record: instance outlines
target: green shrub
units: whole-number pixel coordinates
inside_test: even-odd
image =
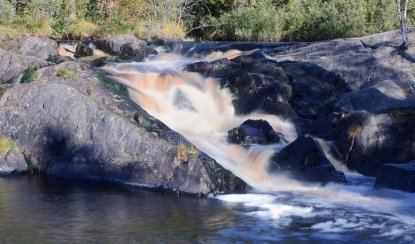
[[[255,4],[247,6],[243,6],[230,12],[224,14],[219,20],[219,24],[215,34],[215,39],[241,41],[279,41],[281,37],[282,31],[280,23],[279,13],[269,0],[262,1],[259,1]]]
[[[295,0],[289,2],[285,8],[284,25],[285,35],[285,39],[290,40],[305,40],[310,41],[347,37],[360,36],[367,33],[367,23],[366,19],[367,13],[366,2],[359,0],[331,0],[327,1],[315,0],[310,0],[300,3]]]

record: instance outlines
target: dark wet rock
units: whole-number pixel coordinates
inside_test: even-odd
[[[148,45],[145,42],[141,43],[128,43],[121,46],[120,51],[119,57],[123,59],[126,59],[134,57],[137,60],[143,60],[146,56],[153,55],[157,54],[157,51],[147,46]]]
[[[115,35],[117,36],[113,36],[106,38],[95,40],[94,43],[98,49],[102,50],[110,54],[115,55],[119,55],[121,51],[121,47],[126,44],[130,44],[134,43],[141,44],[145,42],[143,41],[142,41],[137,38],[133,35]]]
[[[367,112],[357,112],[349,114],[339,121],[336,127],[336,138],[335,143],[347,166],[365,175],[376,176],[383,164],[394,162],[407,162],[415,159],[415,124],[413,123],[415,116],[415,112],[396,111],[391,113],[373,115]]]
[[[126,59],[134,57],[138,59],[142,59],[146,56],[157,53],[153,48],[148,47],[146,42],[137,38],[133,35],[117,35],[110,37],[96,40],[94,43],[98,49],[102,50],[112,55],[116,55],[124,59]]]
[[[297,115],[303,118],[308,119],[315,120],[322,117],[320,116],[323,115],[327,115],[331,111],[330,107],[321,103],[317,101],[300,101],[296,103],[295,102],[294,109],[295,110]]]
[[[415,161],[411,161],[411,162],[403,164],[385,164],[381,167],[376,179],[375,187],[386,187],[411,192],[415,192]]]
[[[54,64],[31,56],[24,56],[0,49],[0,84],[11,83],[19,83],[23,77],[26,71],[30,69],[36,69],[52,65]]]
[[[77,58],[91,56],[94,54],[94,45],[91,43],[87,45],[88,44],[83,43],[79,43],[76,47],[75,52],[75,57]]]
[[[233,101],[237,114],[248,114],[256,111],[268,113],[291,118],[297,118],[297,114],[288,102],[291,98],[292,94],[292,88],[288,83],[288,78],[283,68],[276,63],[268,60],[261,56],[260,60],[251,60],[244,62],[238,59],[229,60],[227,59],[221,59],[211,62],[200,62],[188,65],[186,71],[198,72],[211,77],[220,78],[221,86],[228,88],[234,93],[237,98]]]
[[[257,144],[265,145],[275,143],[280,143],[283,139],[281,134],[274,131],[268,122],[264,120],[247,120],[238,127],[233,129],[228,132],[228,140],[230,143],[243,145],[245,146],[249,146]]]
[[[307,127],[307,132],[317,137],[326,139],[327,140],[335,140],[337,135],[336,132],[336,126],[338,122],[342,119],[342,113],[338,112],[332,112],[332,113],[315,121],[312,121],[309,125],[305,126]]]
[[[197,72],[209,77],[213,77],[217,78],[224,77],[229,70],[228,67],[232,62],[225,58],[221,59],[220,59],[210,62],[198,62],[191,64],[189,64],[186,68],[187,71],[193,72]]]
[[[162,137],[170,129],[147,114],[125,98],[116,88],[109,85],[101,86],[103,81],[96,77],[96,72],[90,65],[68,62],[38,70],[38,77],[31,83],[17,85],[6,91],[0,102],[0,132],[13,138],[28,154],[33,170],[52,176],[75,179],[88,179],[128,183],[158,189],[165,189],[194,194],[205,194],[224,191],[237,186],[228,180],[235,179],[230,172],[222,169],[211,159],[203,156],[198,149],[183,139],[175,141]],[[72,77],[60,77],[56,74],[61,68],[73,73]]]
[[[57,56],[57,46],[58,48],[57,42],[48,38],[31,36],[19,37],[21,38],[13,39],[8,41],[3,44],[2,48],[13,53],[26,56],[30,56],[45,60],[53,56]]]
[[[287,173],[300,180],[319,182],[323,183],[332,182],[345,183],[346,179],[343,173],[339,171],[337,171],[327,158],[319,145],[313,138],[305,136],[300,136],[286,147],[272,157],[270,167],[270,171],[276,173]]]
[[[277,101],[273,101],[259,94],[250,95],[242,99],[237,99],[232,102],[234,102],[235,110],[237,114],[248,114],[254,112],[263,112],[268,114],[272,114],[284,117],[285,118],[296,118],[298,117],[295,111],[289,103]]]
[[[292,87],[292,96],[289,103],[292,104],[298,115],[307,119],[312,119],[316,120],[325,116],[332,112],[333,106],[343,92],[344,93],[350,91],[347,86],[338,75],[328,71],[321,67],[311,63],[303,62],[284,61],[281,64],[290,79],[290,84]]]
[[[24,156],[21,152],[19,152],[14,149],[9,149],[6,153],[3,158],[0,158],[0,175],[20,174],[27,171],[28,167],[27,168],[27,163]]]
[[[102,67],[110,63],[118,62],[122,62],[122,61],[119,57],[113,56],[103,56],[105,57],[101,57],[91,60],[90,62],[93,66],[98,67]]]

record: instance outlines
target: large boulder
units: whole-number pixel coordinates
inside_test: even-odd
[[[297,179],[301,180],[325,183],[330,182],[345,183],[346,181],[345,175],[341,172],[336,170],[334,167],[326,157],[323,151],[317,142],[313,138],[306,136],[301,136],[273,156],[271,160],[270,168],[270,172],[279,174],[281,173],[290,175]]]
[[[400,110],[389,113],[379,114],[371,114],[366,111],[356,112],[351,113],[345,116],[336,124],[335,143],[345,163],[348,167],[368,176],[376,176],[383,164],[392,162],[403,163],[413,160],[415,157],[415,141],[414,112],[408,111],[398,111]]]
[[[386,187],[401,190],[412,192],[415,192],[415,161],[411,161],[411,162],[403,164],[384,164],[381,168],[376,178],[375,186],[380,187]]]
[[[235,144],[240,144],[245,146],[249,146],[257,144],[264,145],[276,143],[280,143],[282,140],[282,134],[275,132],[271,126],[267,121],[263,120],[248,120],[244,122],[238,127],[233,129],[228,132],[228,142]]]
[[[0,50],[0,84],[11,83],[19,83],[27,71],[36,69],[52,65],[53,63],[48,62],[38,58],[30,56],[25,56],[17,54],[1,49]]]
[[[57,42],[48,38],[31,36],[22,37],[4,42],[2,48],[13,53],[26,56],[30,56],[45,60],[46,60],[54,56],[58,55],[57,50],[57,46],[58,48]]]
[[[3,158],[0,158],[0,175],[20,174],[21,173],[26,172],[28,168],[27,163],[24,156],[21,152],[16,151],[15,149],[11,149],[6,152],[6,153]]]
[[[147,56],[151,54],[158,54],[155,50],[147,46],[147,43],[144,41],[139,39],[133,35],[117,35],[106,38],[99,39],[94,41],[95,46],[99,49],[109,54],[118,56],[126,59],[131,58],[142,59]]]
[[[39,70],[37,79],[30,83],[17,85],[7,91],[0,102],[0,132],[13,138],[28,154],[33,170],[49,175],[74,179],[90,179],[119,182],[160,189],[166,189],[188,193],[204,195],[213,192],[223,191],[236,186],[228,180],[235,179],[229,171],[223,170],[211,159],[203,155],[199,150],[179,136],[165,136],[170,130],[135,107],[133,103],[126,100],[123,93],[117,93],[117,88],[108,84],[101,86],[103,81],[94,76],[96,72],[92,67],[73,62],[69,62]],[[59,70],[67,70],[68,76],[58,76]]]

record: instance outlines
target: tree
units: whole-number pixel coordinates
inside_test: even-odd
[[[409,45],[409,41],[407,33],[407,13],[409,0],[396,0],[397,8],[399,16],[400,24],[400,28],[401,32],[402,40],[403,41],[401,47],[405,50],[407,49]]]

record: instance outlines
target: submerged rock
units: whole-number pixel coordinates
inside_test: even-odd
[[[228,132],[228,142],[235,144],[240,144],[245,146],[249,146],[257,144],[265,145],[275,143],[280,143],[282,139],[282,135],[274,131],[267,121],[261,120],[248,120],[242,123],[239,127],[233,129]]]
[[[415,192],[415,161],[411,161],[411,162],[403,164],[385,164],[381,167],[379,172],[376,178],[375,186],[380,187],[386,187],[401,190],[412,192]]]
[[[331,182],[345,183],[346,181],[345,175],[341,172],[336,170],[334,167],[326,157],[323,151],[317,142],[312,137],[301,136],[273,156],[271,160],[270,169],[271,172],[280,173],[287,173],[300,180],[311,181],[324,183]]]
[[[3,158],[0,158],[0,175],[20,174],[27,171],[28,167],[27,168],[27,163],[23,154],[13,149],[9,149]]]

